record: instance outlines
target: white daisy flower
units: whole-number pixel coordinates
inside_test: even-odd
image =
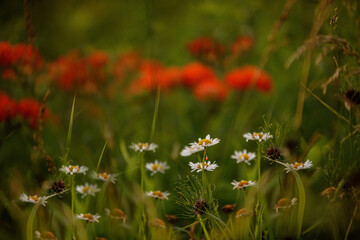
[[[93,215],[89,213],[85,214],[76,214],[76,216],[78,219],[82,219],[87,221],[88,222],[93,223],[91,222],[95,222],[99,223],[99,218],[101,217],[100,215],[96,213],[97,214]]]
[[[133,143],[128,147],[130,148],[137,152],[137,151],[141,152],[146,151],[151,151],[155,152],[155,150],[158,146],[157,144],[153,143],[144,143],[138,142],[140,143]]]
[[[76,191],[80,193],[81,195],[82,193],[82,197],[80,198],[83,198],[88,195],[95,196],[95,193],[100,191],[100,190],[97,186],[96,184],[91,184],[85,183],[85,185],[82,185],[76,186]]]
[[[58,170],[64,172],[66,174],[70,174],[70,175],[82,173],[85,175],[85,174],[88,169],[88,167],[84,166],[73,165],[65,166],[64,165]]]
[[[308,159],[305,163],[298,163],[296,162],[293,164],[286,163],[287,167],[283,170],[286,170],[286,173],[290,172],[291,170],[292,169],[296,171],[303,169],[308,169],[312,167],[313,166],[312,162]]]
[[[107,181],[114,183],[116,182],[116,178],[118,174],[112,174],[105,172],[98,172],[100,173],[93,172],[91,176],[92,176],[92,178],[104,181],[106,182]]]
[[[204,147],[202,146],[197,145],[193,144],[190,146],[185,146],[185,147],[180,153],[180,155],[184,157],[192,155],[194,153],[199,152],[204,150]]]
[[[24,193],[22,193],[19,198],[21,201],[25,202],[29,202],[34,204],[38,204],[39,203],[43,205],[44,206],[46,206],[47,200],[46,202],[47,197],[42,197],[35,195],[29,195],[29,196]]]
[[[257,183],[255,182],[244,180],[239,181],[239,182],[235,180],[234,180],[230,183],[235,186],[232,188],[235,189],[241,189],[251,186],[253,186]]]
[[[258,132],[254,132],[252,133],[247,133],[242,136],[245,138],[246,138],[246,142],[248,142],[250,140],[255,140],[259,141],[259,142],[268,140],[269,138],[273,138],[273,136],[268,133]]]
[[[237,160],[237,163],[244,162],[249,165],[250,165],[250,163],[249,161],[253,160],[256,156],[256,154],[251,152],[247,152],[246,148],[245,150],[241,151],[235,151],[234,155],[233,155],[230,157]]]
[[[192,163],[194,162],[189,162],[189,166],[191,167],[191,172],[195,171],[200,172],[204,169],[204,170],[208,171],[212,171],[216,169],[218,166],[215,161],[212,164],[209,160],[208,162],[204,162],[204,165],[202,162]]]
[[[151,172],[151,176],[152,176],[156,173],[158,172],[163,173],[165,173],[165,169],[166,170],[170,168],[167,164],[166,162],[160,162],[157,160],[156,159],[154,163],[147,163],[145,167]]]
[[[219,143],[220,141],[220,139],[216,138],[210,138],[210,134],[209,134],[204,138],[206,139],[202,139],[200,138],[199,137],[198,142],[191,143],[190,145],[193,146],[200,146],[207,147],[212,146]]]
[[[151,192],[146,192],[146,194],[147,196],[156,198],[161,200],[165,199],[168,200],[168,196],[171,194],[169,192],[153,191],[149,191]]]

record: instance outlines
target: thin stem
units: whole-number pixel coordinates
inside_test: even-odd
[[[140,154],[140,159],[141,183],[141,191],[140,195],[141,199],[141,208],[140,225],[141,223],[140,231],[143,238],[146,239],[145,227],[146,223],[145,207],[145,203],[143,198],[144,190],[144,178],[145,178],[144,155],[142,154]]]
[[[207,240],[210,240],[210,237],[204,224],[200,215],[198,214],[197,216],[204,232],[205,236]]]
[[[357,209],[357,205],[356,203],[355,208],[353,214],[348,227],[346,232],[345,239],[346,240],[347,240],[351,227],[354,219],[356,215]]]
[[[72,225],[72,238],[75,239],[75,219],[74,215],[75,201],[75,182],[74,180],[75,176],[73,176],[75,175],[71,176],[71,209]]]
[[[100,164],[102,160],[104,152],[106,148],[107,144],[107,140],[106,140],[101,153],[99,158],[96,170],[97,173],[99,170]]]
[[[260,157],[261,151],[261,147],[260,143],[258,143],[257,154],[257,159],[258,177],[258,192],[256,208],[255,208],[257,220],[257,230],[259,231],[256,231],[255,235],[259,237],[258,239],[262,239],[262,221],[260,211],[260,204],[261,204],[260,200],[261,186],[260,188],[261,182],[261,155]]]
[[[27,222],[26,239],[29,240],[33,240],[33,225],[35,217],[37,210],[40,205],[40,203],[37,203],[33,208],[30,214]]]
[[[93,234],[95,238],[96,239],[97,239],[96,234],[95,227],[94,223],[91,223],[91,226]]]
[[[152,124],[151,132],[150,141],[152,141],[154,136],[156,123],[157,118],[158,114],[159,105],[160,99],[160,87],[159,85],[157,89],[157,93],[156,97],[154,110]]]

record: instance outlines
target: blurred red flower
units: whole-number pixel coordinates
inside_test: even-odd
[[[207,80],[216,78],[215,74],[211,68],[198,62],[194,62],[189,64],[184,67],[181,75],[181,79],[182,83],[186,86],[193,87],[202,82]]]
[[[207,61],[212,62],[219,60],[224,54],[225,52],[225,47],[219,42],[209,37],[201,37],[203,38],[198,38],[193,40],[187,44],[187,48],[191,55],[195,56]]]
[[[235,69],[228,73],[225,77],[227,84],[234,89],[239,90],[245,90],[256,87],[260,91],[267,93],[272,90],[273,82],[271,76],[264,71],[260,69],[255,66],[248,65],[240,68]]]
[[[39,119],[41,115],[44,120],[47,116],[47,111],[48,110],[44,109],[44,112],[40,115],[41,108],[41,104],[36,100],[32,98],[24,98],[19,101],[18,106],[18,112],[23,118],[25,120],[29,122],[31,128],[35,128],[37,126]]]
[[[250,36],[241,36],[237,38],[237,40],[233,43],[231,45],[231,53],[236,57],[242,54],[242,52],[250,50],[253,47],[254,43],[254,38]]]
[[[138,93],[144,91],[154,90],[159,86],[163,90],[167,91],[177,85],[180,81],[181,70],[176,67],[165,67],[157,62],[152,61],[145,61],[141,66],[139,70],[140,76],[132,82],[129,88],[130,93]]]
[[[90,55],[84,58],[80,57],[80,54],[76,51],[72,51],[66,55],[58,58],[55,62],[49,64],[48,72],[51,79],[62,89],[67,91],[77,89],[81,90],[87,93],[91,93],[96,92],[101,82],[105,81],[105,68],[108,61],[108,57],[107,54],[101,51],[95,51]]]
[[[43,66],[43,60],[38,51],[38,50],[29,45],[24,44],[20,44],[12,45],[8,42],[0,42],[0,67],[2,70],[2,75],[4,79],[11,79],[16,77],[16,72],[24,75],[28,75],[32,74],[34,70],[40,70]]]
[[[193,92],[196,98],[201,101],[211,100],[222,101],[227,97],[228,90],[224,83],[214,78],[200,83],[194,88]]]
[[[7,121],[15,117],[17,113],[17,105],[16,101],[10,98],[6,93],[2,92],[0,92],[0,121]]]
[[[129,72],[137,70],[140,66],[142,62],[142,59],[140,55],[136,52],[128,52],[119,56],[116,61],[114,65],[114,74],[116,78],[122,80]]]

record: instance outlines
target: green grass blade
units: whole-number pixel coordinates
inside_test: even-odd
[[[75,93],[73,100],[71,112],[69,123],[69,127],[68,129],[66,145],[65,152],[63,159],[62,158],[63,164],[66,164],[68,157],[68,153],[69,155],[71,141],[72,133],[73,123],[74,115],[74,111],[76,99],[76,95]]]
[[[103,155],[107,145],[107,141],[106,140],[102,150],[101,154],[99,158],[98,163],[96,168],[96,172],[100,171],[99,170],[100,164],[102,160]]]
[[[36,203],[32,209],[27,222],[26,239],[29,240],[33,240],[33,236],[34,234],[33,230],[33,226],[35,218],[35,217],[37,210],[41,204],[42,203]]]
[[[157,120],[159,106],[160,98],[160,88],[158,85],[157,93],[156,97],[154,110],[152,123],[151,132],[150,140],[152,141],[155,133],[156,120]]]
[[[340,119],[344,121],[344,122],[350,126],[351,126],[351,124],[349,120],[347,119],[342,115],[334,109],[327,104],[316,95],[308,88],[304,86],[309,93],[323,105],[334,114]]]
[[[292,172],[295,177],[297,185],[299,192],[299,205],[297,223],[297,228],[298,226],[297,235],[297,239],[300,239],[301,232],[302,226],[303,218],[305,207],[305,200],[306,202],[305,195],[305,190],[301,179],[299,175],[296,171],[291,169]]]

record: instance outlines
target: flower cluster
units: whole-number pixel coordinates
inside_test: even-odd
[[[82,90],[86,93],[93,93],[97,91],[101,83],[105,81],[105,67],[108,61],[108,57],[106,53],[101,51],[95,51],[90,55],[85,57],[81,57],[78,51],[74,51],[69,53],[65,56],[60,57],[55,61],[49,64],[48,71],[49,76],[52,82],[53,82],[62,89],[66,91],[78,89]]]
[[[38,101],[32,98],[24,98],[17,102],[17,101],[11,98],[4,92],[0,92],[0,121],[4,122],[6,121],[10,121],[18,116],[19,116],[27,122],[28,122],[31,128],[35,128],[38,124],[40,118],[45,119],[48,115],[48,110],[43,107]]]
[[[43,66],[43,60],[39,53],[37,49],[34,48],[30,45],[22,44],[18,44],[12,45],[8,42],[0,42],[0,69],[2,73],[2,78],[6,80],[11,80],[24,75],[31,75],[35,71],[41,69]]]

